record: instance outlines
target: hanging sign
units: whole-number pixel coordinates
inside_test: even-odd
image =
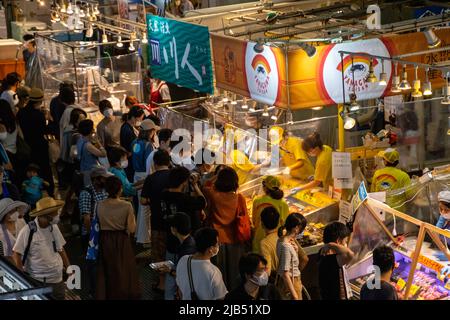
[[[368,197],[367,189],[366,188],[364,182],[361,182],[361,183],[356,194],[353,196],[352,201],[352,207],[353,213],[356,212],[359,207]]]
[[[332,152],[332,174],[333,178],[342,178],[351,179],[352,177],[352,173],[351,154],[346,152]]]
[[[150,47],[149,64],[151,68],[151,73],[153,78],[158,78],[177,85],[204,93],[213,93],[213,81],[209,33],[208,28],[203,26],[182,22],[153,15],[147,13],[147,18],[148,34]]]

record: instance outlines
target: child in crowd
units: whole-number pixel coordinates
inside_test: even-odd
[[[36,202],[40,200],[43,196],[42,190],[49,187],[50,184],[46,181],[39,177],[38,173],[40,169],[36,164],[30,164],[26,170],[26,174],[28,179],[23,182],[22,187],[22,191],[23,195],[22,196],[23,200],[27,203],[33,208],[35,208]]]
[[[345,224],[338,222],[332,222],[325,227],[323,236],[324,246],[319,253],[319,281],[320,293],[323,300],[344,300],[348,298],[343,267],[353,259],[354,255],[353,251],[347,247],[350,231]]]
[[[112,147],[108,152],[108,159],[111,167],[110,167],[109,171],[113,174],[120,179],[123,189],[123,197],[133,197],[137,195],[136,187],[142,184],[141,180],[133,185],[128,179],[125,170],[128,166],[127,152],[121,147]]]

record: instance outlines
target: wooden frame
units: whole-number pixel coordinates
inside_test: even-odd
[[[442,242],[439,236],[443,236],[450,239],[450,231],[441,229],[433,225],[426,223],[394,209],[383,203],[368,197],[361,205],[366,207],[370,213],[379,224],[386,234],[387,234],[394,244],[398,245],[399,243],[394,236],[384,224],[382,220],[378,216],[375,209],[380,209],[396,217],[415,225],[419,228],[419,232],[415,248],[410,258],[412,259],[409,273],[405,289],[405,295],[404,299],[407,300],[409,296],[414,274],[419,260],[424,239],[426,234],[430,236],[432,240],[450,261],[450,252]]]

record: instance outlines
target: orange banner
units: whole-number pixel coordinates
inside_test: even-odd
[[[427,43],[423,32],[416,33],[321,46],[316,47],[316,52],[312,57],[308,57],[304,51],[300,49],[289,52],[288,56],[290,103],[292,109],[298,109],[342,103],[345,91],[345,101],[349,102],[349,93],[355,91],[359,100],[372,99],[390,95],[391,82],[394,75],[394,66],[391,62],[378,59],[372,61],[375,74],[378,78],[383,69],[387,75],[388,85],[383,87],[377,83],[370,83],[365,80],[369,71],[370,59],[363,55],[344,55],[342,62],[339,51],[359,52],[388,57],[427,50]],[[216,82],[217,87],[232,91],[265,103],[270,103],[283,108],[287,106],[285,63],[285,55],[281,49],[265,46],[261,54],[254,51],[255,43],[243,41],[228,37],[211,35],[213,47]],[[421,55],[405,58],[405,60],[430,64],[449,60],[450,50],[436,53]],[[444,82],[441,72],[431,69],[428,75],[434,89],[444,86]],[[450,32],[446,30],[436,30],[435,32],[442,42],[441,47],[450,44]],[[412,85],[414,78],[414,66],[407,66],[408,79]],[[423,83],[425,79],[425,70],[418,68],[418,78]],[[397,72],[401,76],[402,70],[399,64]]]

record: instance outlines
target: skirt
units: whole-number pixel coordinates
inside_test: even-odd
[[[134,251],[133,251],[130,238],[124,231],[109,231],[101,230],[100,234],[97,273],[96,300],[141,300],[141,290],[139,284],[139,276],[137,271]]]
[[[278,289],[280,293],[283,300],[293,300],[292,295],[289,289],[284,280],[281,276],[277,275],[276,280],[276,286]],[[299,300],[303,300],[302,297],[302,284],[299,276],[296,277],[292,277],[293,281],[294,288],[299,298]]]
[[[147,205],[144,206],[140,204],[141,191],[138,191],[138,210],[137,219],[136,232],[135,236],[136,238],[136,242],[142,244],[147,244],[151,242],[151,228],[150,221],[151,217],[150,207]],[[134,178],[134,182],[144,179],[148,175],[144,172],[135,172]]]

